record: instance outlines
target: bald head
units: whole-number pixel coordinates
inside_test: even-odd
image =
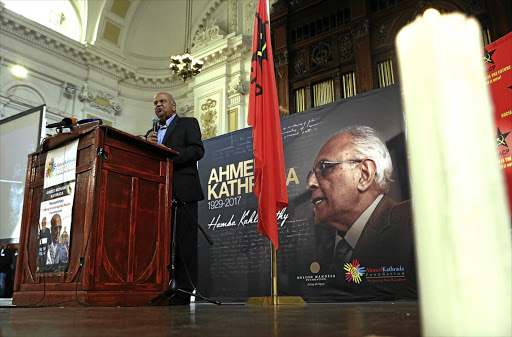
[[[176,112],[176,104],[174,99],[172,95],[168,93],[164,92],[160,92],[154,96],[154,104],[155,114],[159,119],[161,124],[165,124],[167,120],[173,116]]]

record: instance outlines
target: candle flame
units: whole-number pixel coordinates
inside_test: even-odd
[[[429,8],[424,12],[423,17],[428,20],[434,20],[439,18],[440,16],[440,12],[433,8]]]

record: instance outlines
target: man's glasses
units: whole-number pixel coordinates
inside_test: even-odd
[[[323,176],[326,170],[331,167],[339,164],[348,163],[359,163],[363,161],[364,160],[358,160],[336,161],[329,161],[321,160],[314,166],[312,170],[308,172],[306,183],[310,178],[312,173],[314,172],[317,179]]]

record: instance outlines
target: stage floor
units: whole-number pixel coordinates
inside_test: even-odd
[[[43,307],[30,308],[10,307],[4,304],[0,309],[0,336],[50,336],[54,337],[105,336],[230,336],[323,336],[421,336],[418,302],[377,302],[322,304],[309,304],[305,306],[247,306],[241,303],[216,305],[212,304],[198,303],[183,307],[176,306],[168,307]]]

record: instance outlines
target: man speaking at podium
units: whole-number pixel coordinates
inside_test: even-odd
[[[176,103],[172,95],[163,91],[154,96],[154,105],[155,113],[159,120],[151,131],[147,132],[146,139],[155,144],[162,145],[179,152],[180,155],[174,158],[173,173],[173,184],[172,188],[174,201],[172,213],[173,217],[177,206],[176,227],[177,231],[175,253],[176,258],[175,265],[175,281],[178,288],[192,293],[197,282],[197,239],[198,229],[197,225],[198,213],[198,201],[204,199],[200,183],[196,162],[204,156],[204,149],[201,137],[201,133],[198,122],[195,118],[179,117],[176,113]],[[190,296],[178,291],[170,300],[170,305],[188,305],[190,301]]]

